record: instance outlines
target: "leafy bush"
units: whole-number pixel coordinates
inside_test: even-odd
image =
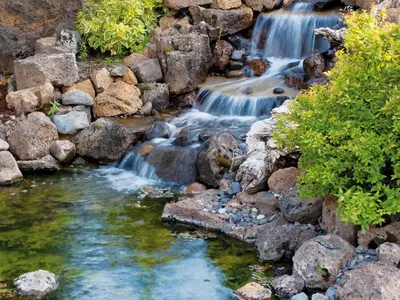
[[[163,0],[88,0],[85,5],[82,11],[77,14],[77,28],[84,40],[92,48],[103,52],[110,51],[112,55],[125,55],[131,52],[138,52],[142,50],[149,41],[149,36],[154,27],[158,17],[165,13],[166,9],[163,4]]]
[[[360,14],[355,13],[347,17],[348,31],[345,37],[345,51],[340,51],[337,55],[338,61],[335,67],[327,74],[330,80],[327,85],[314,87],[297,97],[292,106],[292,114],[281,117],[278,123],[279,129],[275,136],[279,144],[292,149],[298,148],[301,152],[300,167],[306,171],[299,179],[301,196],[306,197],[330,194],[338,196],[339,206],[338,211],[342,220],[361,225],[366,230],[370,225],[384,223],[385,216],[400,212],[400,30],[400,26],[384,22],[384,14],[376,18],[370,13],[364,12]]]

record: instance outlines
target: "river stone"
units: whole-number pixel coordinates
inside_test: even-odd
[[[304,224],[312,223],[316,223],[321,216],[322,212],[323,199],[321,197],[317,197],[311,200],[303,200],[299,198],[298,191],[297,187],[296,187],[283,194],[283,196],[279,199],[278,204],[282,212],[286,219],[290,222],[298,222]]]
[[[88,79],[81,82],[76,83],[69,87],[63,87],[63,93],[67,93],[68,91],[75,90],[79,90],[87,94],[93,99],[96,97],[96,93],[94,89],[93,85],[90,79]]]
[[[379,261],[383,264],[394,266],[398,266],[400,262],[400,245],[393,243],[386,242],[378,247],[377,250],[377,254]]]
[[[2,185],[6,185],[14,183],[19,181],[23,179],[22,173],[19,169],[14,157],[13,156],[10,152],[6,151],[0,151],[0,186]]]
[[[325,59],[322,54],[318,53],[314,53],[304,60],[303,65],[304,70],[306,79],[307,80],[318,77],[322,76],[324,71],[326,67],[326,64]]]
[[[218,190],[210,189],[194,196],[188,196],[180,197],[177,202],[167,203],[162,214],[162,219],[166,221],[175,221],[188,224],[193,225],[212,230],[220,230],[227,222],[218,214],[214,214],[211,212],[213,204],[219,192]]]
[[[42,171],[49,172],[57,171],[61,169],[60,165],[59,164],[53,156],[49,155],[45,156],[45,157],[35,160],[17,161],[18,166],[20,170],[24,173],[30,173]]]
[[[160,64],[158,59],[146,59],[135,63],[132,67],[133,70],[139,82],[144,83],[161,82],[163,79],[163,74],[161,70]]]
[[[355,269],[345,274],[343,279],[337,290],[336,297],[337,300],[363,300],[367,299],[386,300],[399,299],[400,291],[400,270],[394,267],[377,263],[363,263],[358,265]]]
[[[59,161],[64,163],[68,163],[74,160],[76,153],[76,148],[75,144],[67,140],[59,140],[54,143],[53,144],[50,149],[51,155],[57,159]]]
[[[142,94],[141,98],[144,104],[148,103],[148,102],[152,103],[152,107],[158,111],[162,111],[169,107],[169,85],[160,83],[143,83],[138,86]]]
[[[58,135],[57,128],[47,116],[40,112],[33,112],[26,117],[22,116],[21,118],[17,119],[16,124],[9,129],[9,135],[7,139],[10,146],[10,152],[20,160],[33,160],[41,158],[49,154],[51,145],[58,139]]]
[[[336,235],[329,234],[324,236],[318,236],[302,244],[300,248],[296,252],[293,258],[293,274],[301,276],[305,280],[307,288],[326,289],[335,283],[337,276],[341,270],[353,256],[355,252],[355,248],[346,241]]]
[[[83,129],[89,126],[90,124],[88,120],[87,114],[85,112],[77,111],[72,111],[68,113],[61,115],[55,115],[52,119],[57,128],[58,132],[61,134],[72,135],[77,133],[78,131]]]
[[[268,182],[268,186],[271,191],[283,193],[281,192],[287,192],[292,188],[296,186],[297,182],[297,178],[300,174],[300,170],[294,167],[289,167],[291,168],[280,169],[275,172],[269,177]]]
[[[146,156],[152,152],[154,151],[155,147],[153,145],[149,144],[144,144],[146,145],[143,145],[140,149],[138,153],[141,156]]]
[[[65,105],[79,105],[92,106],[94,103],[93,98],[88,94],[82,91],[78,90],[70,90],[62,95],[62,104]]]
[[[199,173],[200,181],[205,184],[211,187],[219,188],[219,183],[223,177],[226,172],[228,172],[231,164],[232,152],[222,147],[217,147],[215,148],[207,148],[200,152],[197,162],[197,168]]]
[[[28,297],[32,297],[38,299],[43,298],[51,292],[57,289],[58,285],[58,278],[54,274],[47,271],[42,270],[38,270],[38,271],[26,273],[20,276],[14,280],[14,285],[17,292],[20,296]]]
[[[164,0],[164,4],[169,8],[174,10],[177,11],[183,8],[187,8],[191,6],[202,5],[207,5],[212,3],[214,1],[212,0]]]
[[[41,54],[29,57],[25,59],[14,61],[14,68],[17,86],[17,89],[20,90],[37,86],[43,85],[47,82],[49,82],[56,86],[61,86],[65,85],[68,86],[73,84],[79,80],[78,69],[75,58],[75,54],[69,53],[63,53],[61,54]]]
[[[268,300],[272,299],[272,292],[258,283],[254,282],[251,282],[242,287],[234,292],[235,294],[239,296],[243,299],[246,300]]]
[[[53,95],[54,87],[48,82],[43,85],[38,86],[13,92],[9,92],[6,97],[6,101],[9,108],[14,110],[18,114],[23,114],[33,112],[38,110],[53,100]]]
[[[241,78],[245,76],[245,74],[244,70],[231,70],[227,72],[226,72],[225,76],[228,78]]]
[[[225,71],[228,67],[230,63],[230,59],[232,54],[234,50],[233,46],[227,41],[223,40],[218,40],[213,48],[212,52],[213,56],[213,64],[221,71]]]
[[[88,127],[78,133],[71,141],[77,146],[77,154],[87,159],[102,162],[113,162],[119,160],[132,146],[136,142],[143,136],[143,130],[132,130],[117,124],[111,120],[102,118],[94,122]]]
[[[250,63],[249,65],[251,69],[253,72],[254,76],[260,77],[261,76],[266,72],[269,67],[269,66],[268,62],[263,59],[253,59]]]
[[[292,275],[284,275],[279,277],[275,278],[271,281],[271,285],[274,289],[275,293],[277,296],[285,298],[293,296],[301,292],[305,286],[305,282],[304,281],[300,276]]]
[[[107,68],[101,68],[103,69],[93,71],[90,76],[90,78],[94,86],[97,93],[101,93],[105,91],[112,83],[113,85],[114,80]]]
[[[7,151],[9,148],[10,147],[8,143],[4,140],[0,138],[0,151]]]
[[[167,122],[166,124],[165,122],[157,121],[149,128],[148,129],[145,134],[145,139],[149,141],[156,138],[164,138],[166,139],[170,137],[172,133],[171,130],[171,129]]]
[[[102,93],[97,96],[95,100],[95,104],[93,107],[93,113],[96,118],[117,116],[122,115],[133,115],[141,108],[143,104],[141,99],[139,98],[141,94],[139,89],[132,85],[127,84],[123,82],[117,82],[112,84]]]

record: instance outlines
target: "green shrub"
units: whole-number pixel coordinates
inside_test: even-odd
[[[140,52],[149,41],[149,36],[154,27],[159,17],[167,11],[162,0],[88,0],[85,4],[84,9],[77,14],[77,28],[84,40],[92,49],[99,50],[103,53],[108,51],[113,55],[125,55],[131,52]]]
[[[302,155],[299,162],[301,168],[307,171],[299,179],[300,193],[303,197],[332,194],[338,197],[339,205],[338,212],[342,220],[361,225],[365,229],[374,224],[382,224],[386,216],[400,212],[400,30],[400,26],[384,22],[384,14],[375,18],[372,14],[364,12],[360,14],[355,13],[347,17],[348,31],[345,37],[345,51],[340,51],[337,55],[338,61],[335,67],[327,74],[330,81],[327,85],[314,87],[297,97],[292,106],[292,114],[281,117],[278,123],[278,132],[274,135],[279,144],[292,149],[298,148]]]

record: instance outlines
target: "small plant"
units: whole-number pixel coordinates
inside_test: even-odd
[[[50,117],[52,117],[59,112],[60,105],[61,105],[59,101],[58,100],[54,100],[52,101],[51,101],[50,105],[51,105],[49,110],[47,114]]]
[[[97,129],[102,129],[103,126],[100,124],[98,124],[94,127]]]
[[[316,270],[321,277],[326,278],[330,276],[328,275],[330,275],[328,270],[327,269],[322,267],[319,265],[317,265],[316,268]]]

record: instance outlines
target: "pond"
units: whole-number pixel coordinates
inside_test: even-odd
[[[47,299],[236,299],[231,291],[252,280],[252,266],[260,265],[255,250],[237,241],[210,233],[203,233],[187,228],[167,227],[160,218],[166,199],[138,199],[135,190],[146,182],[135,182],[135,178],[125,174],[113,175],[110,167],[97,169],[69,168],[55,174],[29,177],[17,186],[0,188],[0,283],[10,286],[13,279],[23,273],[40,269],[51,271],[60,277],[60,288]]]

